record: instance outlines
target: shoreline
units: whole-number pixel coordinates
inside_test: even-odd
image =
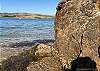
[[[20,42],[16,43],[18,42],[10,44],[9,47],[14,48],[19,47],[23,47],[27,46],[25,47],[30,47],[36,44],[40,44],[44,43],[42,44],[54,43],[55,40],[51,39],[46,39],[42,40],[33,40],[32,42],[28,41],[24,41]]]
[[[12,56],[17,56],[18,54],[28,50],[31,48],[32,48],[32,46],[39,44],[45,44],[51,46],[54,44],[55,40],[51,39],[47,39],[43,40],[33,40],[32,42],[28,41],[21,41],[23,42],[9,44],[8,46],[4,45],[5,46],[0,46],[0,55],[1,53],[0,58],[0,65],[2,61],[7,59],[8,58]]]
[[[1,18],[6,18],[4,19],[8,18],[19,19],[19,20],[22,19],[34,19],[32,20],[37,19],[55,19],[53,18],[23,18],[11,17],[0,17]]]
[[[25,19],[23,18],[28,19],[51,19],[55,17],[51,15],[36,14],[34,13],[0,13],[0,18],[14,18]]]
[[[40,44],[44,43],[42,44],[54,43],[56,41],[53,39],[44,39],[42,40],[38,40],[28,41],[24,41],[11,43],[4,43],[6,44],[2,43],[0,46],[1,47],[5,47],[16,48],[23,47],[21,48],[26,47],[30,47],[36,44]]]

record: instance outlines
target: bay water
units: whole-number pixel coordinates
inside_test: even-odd
[[[40,40],[49,39],[55,39],[54,36],[54,19],[25,19],[11,18],[0,18],[0,44],[6,44],[19,42],[26,41]]]

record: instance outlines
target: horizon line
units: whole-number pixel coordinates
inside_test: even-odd
[[[1,13],[26,13],[33,14],[37,14],[46,15],[55,16],[55,14],[47,14],[35,12],[0,12]]]

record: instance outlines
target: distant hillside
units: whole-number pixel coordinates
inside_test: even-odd
[[[46,18],[46,19],[50,18],[54,18],[54,16],[48,15],[37,14],[31,13],[0,13],[0,17],[5,17],[6,18],[10,17],[15,18],[26,18],[37,19],[41,19]]]

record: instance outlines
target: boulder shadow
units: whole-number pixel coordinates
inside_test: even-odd
[[[80,57],[75,60],[74,59],[72,63],[71,64],[71,69],[70,70],[68,69],[64,71],[98,71],[96,66],[96,62],[92,60],[88,57]]]

